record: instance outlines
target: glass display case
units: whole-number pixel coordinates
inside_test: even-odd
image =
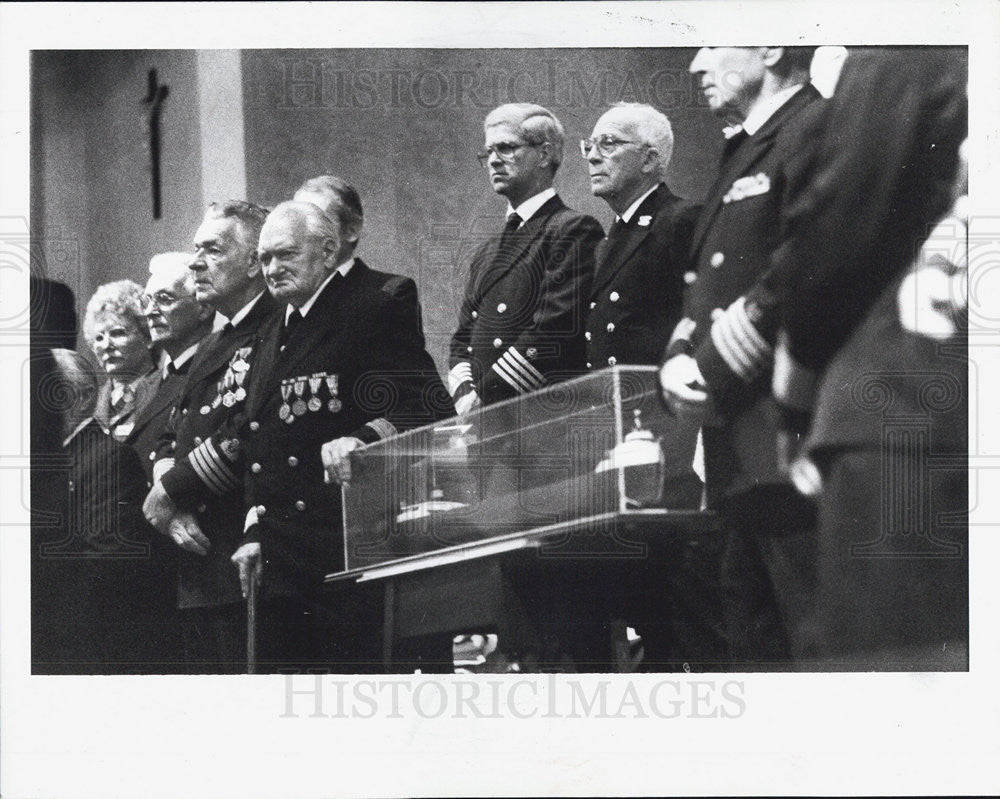
[[[674,512],[689,516],[700,507],[703,486],[692,468],[698,428],[672,417],[660,400],[655,367],[613,367],[381,441],[354,454],[352,483],[344,489],[345,564],[348,571],[442,550],[499,540],[528,531],[553,532],[589,529],[591,547],[617,546],[612,535],[599,545],[593,526],[635,515],[653,514],[662,519]]]

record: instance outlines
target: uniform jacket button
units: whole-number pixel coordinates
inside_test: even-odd
[[[478,312],[475,310],[474,309],[471,313],[472,320],[473,319],[477,319],[478,317]]]
[[[299,462],[296,456],[290,456],[287,460],[288,466],[293,468],[297,466]]]
[[[256,513],[258,517],[266,514],[266,508],[263,504],[256,506]]]
[[[587,362],[586,366],[587,366],[588,369],[594,368],[591,362]]]
[[[195,436],[193,440],[195,445],[195,446],[199,446],[203,443],[203,439],[199,436]]]
[[[526,351],[526,355],[528,359],[536,359],[538,354],[537,348],[533,347],[529,347]]]
[[[262,468],[260,463],[255,462],[255,463],[251,464],[250,471],[255,474],[259,474]]]
[[[467,346],[467,353],[470,353],[470,355],[473,351],[473,347],[471,346]]]
[[[609,322],[607,326],[607,331],[610,333],[614,331],[615,329],[615,325],[613,322]]]
[[[713,268],[717,268],[722,266],[724,262],[725,258],[724,254],[721,252],[714,252],[710,259],[710,264]]]
[[[306,507],[305,501],[299,500],[295,502],[295,506],[298,511],[304,511]]]
[[[591,331],[586,331],[585,334],[585,338],[587,341],[591,341],[592,337]]]
[[[596,302],[591,301],[590,306],[589,306],[592,311],[596,306]]]
[[[207,504],[205,503],[200,503],[197,507],[197,512],[199,513],[203,513],[205,512],[207,508]]]
[[[608,364],[612,366],[616,365],[617,361],[615,357],[616,356],[610,356],[608,359]]]
[[[494,348],[498,348],[501,347],[503,342],[500,338],[496,338],[495,340],[494,338],[493,344]]]
[[[174,441],[170,443],[170,447],[169,447],[171,451],[175,451],[176,449],[176,441]]]
[[[696,282],[697,278],[696,272],[692,271],[688,271],[684,273],[683,277],[685,284],[690,285]]]
[[[504,303],[499,303],[497,307],[497,312],[501,314],[505,312],[507,309],[507,305]]]
[[[609,296],[610,301],[613,302],[617,302],[620,298],[620,294],[616,291],[612,291]]]
[[[151,461],[155,461],[156,457],[156,453],[155,451],[151,451],[149,455],[149,460]]]
[[[249,425],[250,431],[255,432],[259,430],[260,425],[258,421],[251,421]]]

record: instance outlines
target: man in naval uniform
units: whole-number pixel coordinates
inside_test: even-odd
[[[350,453],[398,432],[450,416],[454,409],[425,346],[413,305],[392,295],[383,278],[353,257],[344,258],[338,223],[310,202],[282,202],[271,212],[260,236],[259,255],[270,293],[285,307],[262,332],[249,381],[247,404],[230,437],[218,437],[219,464],[227,478],[245,475],[247,513],[243,542],[232,557],[246,591],[250,579],[261,579],[265,593],[261,613],[263,670],[325,667],[353,671],[369,668],[380,641],[378,623],[346,597],[334,608],[322,600],[323,576],[344,567],[341,490],[329,482],[326,466],[337,469],[337,482],[350,480]]]
[[[193,277],[188,267],[191,257],[189,253],[169,252],[155,255],[150,262],[151,273],[145,288],[143,307],[153,343],[161,347],[164,354],[159,388],[147,405],[136,416],[134,425],[125,442],[135,449],[144,467],[148,484],[152,486],[157,443],[164,431],[175,404],[181,395],[191,363],[201,341],[210,334],[215,313],[213,306],[196,298]]]
[[[591,291],[586,330],[588,368],[595,369],[617,364],[645,364],[658,365],[670,336],[681,317],[685,275],[690,281],[695,275],[686,268],[692,231],[699,206],[674,195],[665,183],[673,147],[673,133],[667,117],[649,105],[624,102],[609,110],[598,120],[589,139],[581,141],[581,151],[588,164],[592,192],[606,201],[617,217],[606,240],[597,248],[596,271]]]
[[[180,546],[178,605],[181,610],[187,667],[192,672],[240,673],[246,666],[246,616],[240,585],[228,559],[240,543],[245,513],[242,485],[218,469],[211,437],[246,400],[246,382],[258,330],[276,310],[276,304],[266,290],[255,249],[267,211],[248,202],[228,201],[211,205],[194,237],[195,254],[191,262],[197,300],[210,302],[229,321],[205,341],[191,366],[185,391],[178,401],[173,418],[159,446],[153,477],[158,478],[143,508],[149,520]]]
[[[568,209],[553,189],[553,180],[563,156],[564,130],[552,112],[535,104],[517,103],[497,107],[484,119],[485,145],[477,156],[488,173],[493,190],[508,200],[505,230],[482,245],[472,258],[467,285],[459,313],[458,328],[451,341],[449,387],[459,413],[531,392],[549,383],[585,372],[584,320],[594,266],[594,250],[604,235],[596,220]]]
[[[689,70],[699,76],[708,104],[717,115],[742,125],[730,128],[719,176],[710,190],[695,229],[692,249],[695,276],[685,300],[684,317],[674,331],[660,376],[665,399],[678,414],[686,414],[702,422],[707,505],[719,512],[728,533],[721,580],[731,663],[742,668],[786,668],[790,661],[788,633],[792,616],[801,611],[804,573],[810,560],[805,534],[812,522],[809,504],[798,495],[777,463],[775,448],[777,433],[769,384],[782,287],[769,276],[772,254],[782,239],[783,203],[791,184],[800,178],[795,171],[801,152],[801,129],[809,120],[811,108],[821,102],[819,93],[808,82],[812,48],[728,47],[699,49]]]

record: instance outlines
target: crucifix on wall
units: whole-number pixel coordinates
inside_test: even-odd
[[[169,93],[169,87],[158,83],[156,70],[151,68],[148,72],[148,88],[146,97],[141,101],[148,109],[148,126],[153,214],[153,219],[161,219],[161,182],[160,159],[160,115],[163,104]]]

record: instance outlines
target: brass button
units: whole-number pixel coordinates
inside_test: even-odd
[[[590,331],[586,331],[585,334],[585,338],[587,341],[591,341],[592,337],[592,335]]]
[[[721,252],[714,252],[710,259],[710,265],[714,268],[718,268],[722,266],[724,262],[725,258],[724,254]]]
[[[616,356],[610,356],[608,359],[608,364],[613,366],[616,365],[617,361],[615,357]]]
[[[290,456],[287,460],[288,466],[293,468],[297,466],[299,462],[296,456]]]
[[[296,509],[301,512],[305,510],[306,506],[305,501],[299,500],[295,502]]]
[[[611,302],[615,302],[619,301],[620,297],[619,293],[616,291],[612,291],[609,296],[609,298]]]
[[[596,306],[596,302],[591,302],[589,307],[592,311]]]
[[[478,313],[475,309],[471,312],[471,316],[473,319],[477,319],[478,317]]]
[[[467,352],[471,354],[473,351],[473,347],[471,346],[467,346]]]
[[[203,443],[203,439],[199,436],[195,436],[193,441],[194,441],[195,446],[199,446]]]
[[[697,278],[696,272],[692,271],[685,272],[683,277],[685,284],[690,285],[696,282]]]
[[[505,312],[507,309],[507,305],[504,303],[499,303],[497,307],[497,312],[501,314]]]
[[[204,503],[200,503],[197,507],[197,512],[199,513],[203,513],[206,511],[207,507],[208,506]]]
[[[613,322],[609,322],[607,326],[607,330],[609,333],[614,332],[615,328],[615,324]]]
[[[252,473],[256,474],[260,473],[262,469],[261,465],[255,461],[250,468]]]
[[[587,366],[588,369],[594,368],[591,362],[587,362],[586,366]]]
[[[493,347],[497,348],[501,347],[503,342],[500,338],[496,338],[493,342]]]
[[[533,359],[537,358],[538,353],[536,348],[532,347],[528,347],[526,351],[526,355],[528,359]]]
[[[155,451],[151,451],[149,455],[149,460],[151,461],[155,461],[156,453]]]
[[[250,431],[255,432],[259,430],[260,425],[258,421],[251,421],[249,425]]]

